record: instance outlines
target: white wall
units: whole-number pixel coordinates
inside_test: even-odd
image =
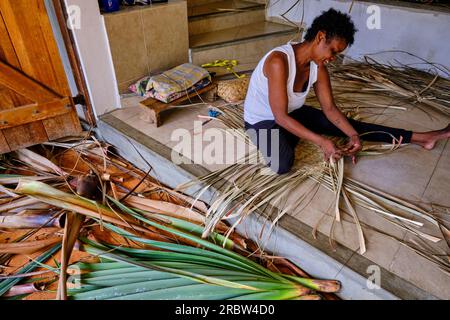
[[[78,91],[69,59],[63,37],[62,36],[60,28],[58,21],[53,4],[52,0],[45,0],[45,4],[48,14],[49,18],[55,38],[60,54],[64,69],[67,77],[68,83],[71,93],[73,97],[77,95]],[[83,105],[75,105],[77,114],[81,119],[86,120],[84,109]]]
[[[69,59],[64,41],[61,32],[56,14],[54,8],[53,4],[51,0],[45,0],[45,4],[56,42],[60,53],[63,66],[67,76],[69,87],[71,91],[72,96],[76,96],[78,94],[78,90],[76,84],[71,67]]]
[[[442,64],[448,67],[450,66],[450,14],[448,13],[401,7],[375,3],[355,1],[350,14],[358,30],[354,45],[345,53],[351,57],[357,59],[366,54],[389,50],[404,50],[430,61]],[[316,16],[320,15],[322,11],[327,10],[332,7],[348,14],[352,0],[304,0],[304,21],[308,28]],[[276,17],[285,12],[298,1],[295,0],[270,0],[267,13],[268,18]],[[380,6],[381,29],[370,30],[366,23],[370,15],[366,12],[368,7],[374,4]],[[386,53],[375,56],[381,61],[392,61],[394,57],[402,63],[416,63],[418,60],[405,54],[395,53]],[[285,16],[289,19],[297,23],[301,21],[303,7],[302,0]]]
[[[80,29],[74,29],[74,37],[85,76],[95,115],[99,116],[105,113],[120,107],[120,98],[117,86],[110,50],[103,18],[98,7],[98,1],[90,0],[65,0],[69,13],[72,5],[79,6],[81,14],[80,16],[81,20]]]

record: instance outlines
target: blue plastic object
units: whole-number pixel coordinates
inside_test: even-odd
[[[217,111],[212,109],[209,109],[208,112],[208,116],[211,117],[217,118],[220,114],[221,113]]]
[[[101,0],[101,3],[104,11],[107,12],[112,12],[120,10],[120,0]]]

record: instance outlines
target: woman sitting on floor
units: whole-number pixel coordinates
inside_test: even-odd
[[[251,139],[262,153],[273,171],[280,174],[288,172],[292,167],[294,160],[294,151],[299,139],[306,139],[321,147],[325,160],[338,159],[345,155],[351,156],[355,164],[355,154],[363,148],[359,136],[365,132],[364,139],[370,141],[391,142],[393,136],[405,143],[417,144],[428,150],[432,149],[438,140],[450,137],[450,125],[441,130],[420,133],[347,119],[336,106],[332,96],[330,80],[326,64],[335,60],[336,55],[342,52],[354,42],[355,27],[349,16],[331,8],[315,19],[306,34],[304,43],[290,43],[273,49],[262,58],[252,75],[244,106],[245,128]],[[306,98],[311,87],[313,86],[322,110],[320,110],[304,105]],[[340,149],[323,135],[348,137],[349,141],[345,148]]]

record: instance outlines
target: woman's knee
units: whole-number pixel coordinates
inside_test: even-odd
[[[286,174],[286,173],[290,172],[291,168],[292,168],[292,164],[284,164],[286,165],[279,166],[277,170],[275,171],[273,171],[280,175],[282,174]]]

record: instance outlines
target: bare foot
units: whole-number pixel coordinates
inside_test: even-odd
[[[439,130],[421,133],[413,133],[413,138],[412,136],[411,143],[417,144],[421,146],[425,149],[428,150],[432,150],[435,146],[436,143],[440,140],[450,138],[450,123],[446,128]]]

